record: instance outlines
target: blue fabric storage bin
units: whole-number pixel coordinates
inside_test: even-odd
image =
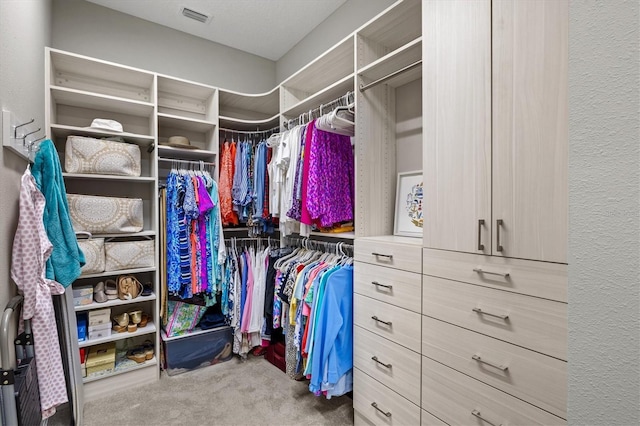
[[[231,327],[226,326],[218,328],[206,330],[196,328],[193,332],[186,334],[169,338],[163,330],[161,336],[163,341],[165,370],[169,376],[179,374],[184,372],[230,360],[233,356],[232,352],[233,342],[233,332]]]

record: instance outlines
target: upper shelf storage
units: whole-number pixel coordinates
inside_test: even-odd
[[[290,116],[309,109],[318,107],[320,103],[332,101],[336,96],[334,91],[345,91],[337,96],[353,89],[354,57],[354,39],[352,34],[341,41],[322,55],[283,82],[281,86],[281,109],[283,114]],[[339,87],[335,86],[340,81]]]
[[[217,104],[217,91],[215,87],[195,83],[175,78],[158,75],[158,113],[188,119],[193,119],[200,120],[214,124],[218,115]]]
[[[368,66],[397,50],[402,51],[406,54],[414,51],[409,46],[422,36],[421,13],[421,2],[417,0],[405,0],[394,4],[356,32],[358,53],[357,57],[358,73],[361,74]]]

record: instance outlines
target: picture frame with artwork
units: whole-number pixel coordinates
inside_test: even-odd
[[[394,222],[394,235],[414,237],[422,237],[423,233],[423,210],[422,206],[423,198],[423,180],[422,171],[398,172],[397,181],[396,200]]]

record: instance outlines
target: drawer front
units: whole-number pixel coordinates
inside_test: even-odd
[[[421,426],[447,426],[447,424],[439,419],[428,412],[424,410],[422,410],[421,415]]]
[[[354,366],[416,404],[420,405],[420,369],[421,355],[386,339],[356,326],[354,330]]]
[[[417,313],[391,305],[355,293],[354,298],[354,324],[419,353],[421,349],[421,315]]]
[[[566,421],[547,412],[445,366],[428,358],[423,357],[422,370],[422,408],[451,425],[524,425],[528,426],[537,425],[566,425]]]
[[[416,425],[420,424],[420,408],[416,405],[401,396],[358,369],[354,367],[353,402],[354,410],[363,416],[370,422],[375,425]]]
[[[419,274],[370,264],[361,262],[355,262],[354,269],[354,292],[383,302],[392,304],[419,313],[421,312],[421,284],[422,276]]]
[[[418,244],[408,244],[401,242],[394,242],[371,239],[356,239],[354,243],[354,259],[357,261],[389,267],[417,273],[422,273],[422,247]]]
[[[566,361],[567,343],[567,304],[536,298],[423,275],[423,314],[438,319],[561,359]]]
[[[567,362],[550,357],[443,322],[427,317],[423,317],[422,338],[422,354],[437,361],[544,409],[562,418],[566,418],[567,390]]]
[[[427,275],[480,285],[494,288],[563,302],[567,302],[567,265],[523,260],[430,249],[423,249],[423,273]]]

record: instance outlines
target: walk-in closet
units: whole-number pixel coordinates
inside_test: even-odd
[[[638,202],[638,4],[622,0],[600,3],[560,0],[347,0],[199,1],[32,0],[0,2],[1,210],[0,305],[0,425],[109,425],[113,424],[274,425],[627,425],[640,423],[638,256],[640,240]]]

